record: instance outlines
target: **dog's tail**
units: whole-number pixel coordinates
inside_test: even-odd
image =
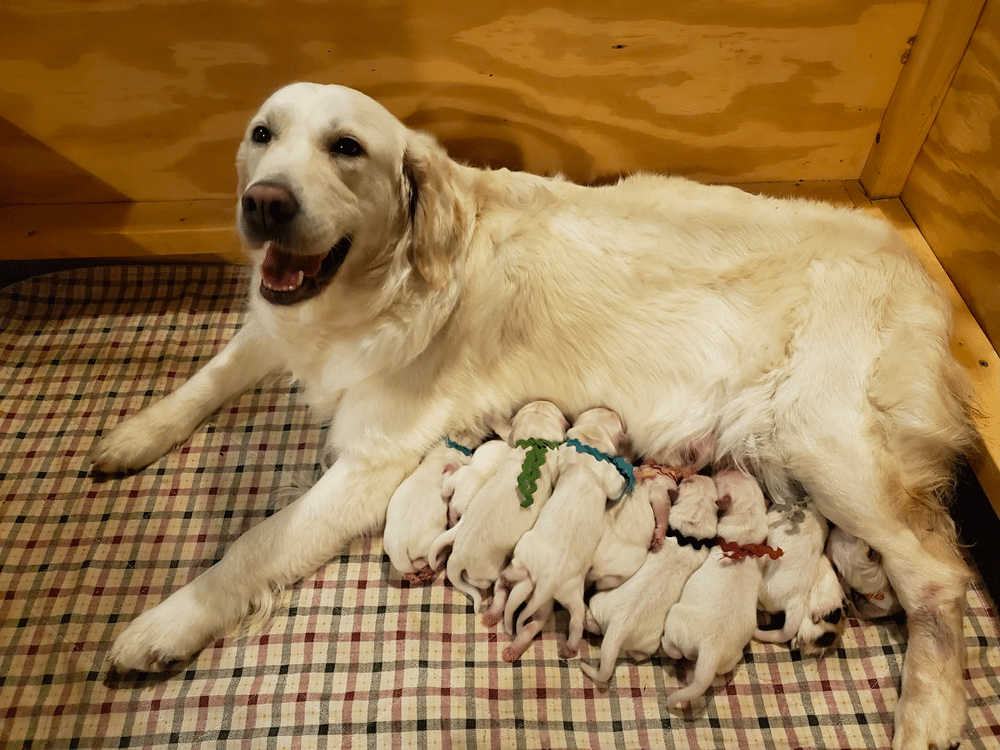
[[[435,571],[440,569],[443,563],[442,553],[449,547],[453,546],[459,530],[462,524],[460,519],[458,524],[445,531],[435,539],[430,548],[427,558],[429,567]]]
[[[713,681],[717,673],[718,665],[718,659],[711,647],[707,645],[699,651],[693,677],[688,686],[671,694],[667,698],[667,706],[671,708],[683,708],[704,694]]]
[[[613,673],[625,639],[626,629],[620,621],[613,620],[609,625],[604,635],[601,646],[599,668],[585,662],[580,665],[584,673],[594,682],[601,685],[607,685]]]
[[[888,331],[882,351],[872,368],[868,384],[868,397],[880,418],[888,450],[899,462],[901,483],[910,499],[909,508],[903,509],[915,530],[929,521],[933,527],[946,522],[953,532],[953,525],[942,507],[951,497],[956,463],[979,448],[980,442],[975,426],[972,390],[967,374],[950,352],[947,339],[951,328],[950,313],[943,298],[938,305],[928,305],[929,292],[911,285],[910,298],[894,310],[895,316],[882,322]]]
[[[459,556],[453,555],[449,559],[447,567],[447,577],[455,588],[464,593],[472,599],[473,606],[476,613],[480,611],[482,603],[482,593],[480,589],[467,580],[465,575],[466,571],[465,567],[461,561]]]

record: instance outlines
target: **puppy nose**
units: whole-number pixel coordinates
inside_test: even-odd
[[[247,188],[241,199],[243,218],[254,230],[265,233],[284,227],[296,216],[299,210],[299,204],[292,193],[286,186],[273,182],[258,182]]]

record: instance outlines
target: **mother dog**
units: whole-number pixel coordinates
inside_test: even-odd
[[[485,417],[507,416],[530,399],[549,399],[571,417],[598,404],[621,414],[639,455],[664,455],[707,444],[754,471],[773,499],[782,501],[804,488],[827,518],[877,549],[908,616],[909,639],[893,741],[896,748],[947,748],[959,742],[964,719],[962,608],[969,574],[956,549],[955,528],[942,504],[954,463],[976,443],[963,372],[949,354],[950,313],[941,295],[891,228],[855,212],[804,201],[781,201],[675,178],[639,174],[612,186],[589,188],[529,174],[472,169],[452,161],[431,137],[408,129],[376,102],[348,88],[301,83],[278,90],[251,120],[238,153],[239,229],[255,267],[247,322],[228,345],[182,388],[119,425],[99,442],[91,458],[97,472],[137,470],[171,449],[222,403],[277,369],[289,370],[303,385],[308,403],[331,420],[330,445],[338,458],[312,489],[236,541],[220,562],[131,623],[112,646],[110,661],[117,670],[156,671],[188,656],[273,602],[273,592],[311,573],[359,535],[380,527],[393,490],[445,433],[481,429]]]

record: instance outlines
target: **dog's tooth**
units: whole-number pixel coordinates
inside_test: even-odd
[[[302,284],[304,280],[304,273],[301,271],[297,271],[294,283],[274,285],[268,283],[266,277],[261,278],[265,286],[272,291],[283,292],[293,291],[299,288]]]

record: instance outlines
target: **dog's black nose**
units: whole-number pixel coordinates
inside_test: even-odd
[[[258,182],[247,188],[241,199],[243,218],[247,228],[253,233],[263,238],[268,237],[285,228],[299,212],[299,204],[292,193],[286,186],[272,182]]]

